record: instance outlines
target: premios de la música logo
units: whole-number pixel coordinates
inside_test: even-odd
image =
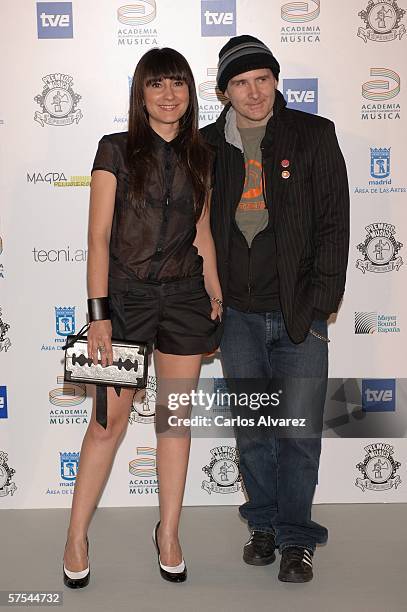
[[[73,77],[69,75],[61,73],[53,73],[43,77],[44,86],[41,94],[36,95],[34,99],[41,107],[41,111],[35,111],[34,118],[43,128],[45,125],[58,126],[64,126],[73,124],[74,122],[78,124],[83,115],[81,110],[77,107],[81,98],[82,97],[73,90]]]
[[[57,376],[57,386],[49,391],[49,401],[51,405],[49,412],[49,425],[83,425],[88,423],[90,417],[87,406],[84,403],[86,399],[86,385],[64,381],[64,376]]]
[[[0,280],[4,279],[5,277],[5,267],[2,261],[2,258],[0,258]],[[0,256],[2,255],[3,251],[3,239],[1,235],[0,236]]]
[[[80,456],[80,452],[68,452],[64,451],[59,453],[59,481],[48,487],[45,493],[47,495],[73,495],[76,478],[78,472]]]
[[[147,381],[146,388],[136,391],[133,400],[129,417],[129,423],[131,424],[136,423],[151,424],[155,422],[157,388],[157,381],[155,376],[148,376]]]
[[[403,37],[406,32],[406,28],[402,21],[406,11],[404,8],[400,8],[396,0],[369,0],[365,9],[358,12],[358,16],[365,22],[365,27],[360,26],[357,32],[357,36],[361,38],[366,44],[368,41],[379,42],[390,42]]]
[[[364,121],[375,120],[373,121],[393,120],[397,120],[401,118],[401,106],[398,98],[401,87],[401,79],[399,74],[392,69],[381,67],[370,68],[370,79],[363,83],[361,89],[361,94],[365,100],[361,106],[361,119]]]
[[[320,43],[321,32],[318,18],[320,14],[320,0],[310,0],[307,2],[286,2],[281,7],[281,18],[284,22],[280,31],[280,42],[287,43],[293,44],[298,43]]]
[[[0,499],[10,494],[12,497],[17,488],[13,481],[13,477],[15,473],[15,469],[10,466],[8,460],[8,454],[4,451],[0,451]]]
[[[2,313],[2,309],[0,306],[0,353],[4,351],[5,354],[11,347],[11,341],[9,335],[10,324],[6,322]]]
[[[160,46],[159,35],[154,23],[157,15],[157,6],[155,0],[138,0],[137,3],[120,6],[117,10],[116,16],[118,24],[117,31],[117,45],[120,47],[138,47],[145,51],[152,47],[156,47]]]
[[[367,233],[364,242],[358,243],[357,248],[363,256],[363,259],[357,259],[356,266],[364,275],[365,272],[382,273],[387,273],[394,270],[398,271],[403,264],[403,258],[398,254],[403,244],[395,239],[396,229],[394,225],[383,222],[378,223],[373,223],[365,227]]]
[[[239,457],[237,448],[225,445],[212,448],[210,451],[212,456],[209,463],[202,468],[202,469],[209,478],[208,480],[203,480],[201,487],[209,493],[229,494],[238,492],[242,488],[241,484],[242,480],[239,468]]]
[[[394,447],[389,444],[381,442],[377,442],[366,446],[364,449],[366,454],[363,460],[356,465],[362,474],[362,478],[356,478],[355,485],[360,488],[364,493],[365,490],[382,491],[390,490],[393,486],[396,490],[401,483],[400,475],[395,474],[402,464],[394,458]]]
[[[154,447],[137,447],[137,456],[129,462],[129,470],[131,477],[129,480],[129,495],[149,495],[158,493],[158,480],[156,464],[156,450]]]
[[[55,327],[56,335],[51,342],[47,344],[43,343],[41,347],[41,351],[50,351],[61,350],[66,341],[67,336],[75,333],[75,307],[68,306],[70,307],[55,307]]]

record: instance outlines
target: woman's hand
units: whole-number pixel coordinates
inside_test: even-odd
[[[222,305],[212,300],[211,301],[212,308],[211,315],[211,319],[215,321],[217,317],[221,322],[222,318],[223,309]]]
[[[112,332],[111,320],[99,320],[91,322],[89,330],[87,334],[88,344],[88,357],[92,359],[95,366],[98,362],[98,353],[101,357],[101,365],[104,367],[113,363],[113,357],[111,340]]]

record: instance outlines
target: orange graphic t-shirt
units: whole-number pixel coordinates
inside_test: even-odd
[[[240,201],[237,207],[235,219],[238,226],[244,235],[250,248],[253,238],[268,225],[269,217],[263,194],[262,167],[262,158],[260,146],[265,133],[266,126],[252,128],[240,128],[239,131],[241,136],[245,157],[245,181]]]

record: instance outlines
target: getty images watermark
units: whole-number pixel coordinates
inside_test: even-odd
[[[192,390],[187,393],[168,393],[168,409],[174,411],[189,408],[195,408],[213,412],[216,407],[230,409],[231,407],[243,409],[245,413],[249,410],[256,411],[266,408],[275,408],[280,406],[282,391],[270,393],[260,393],[256,392],[248,393],[225,392],[217,390],[216,392],[206,392],[202,390]],[[199,415],[184,417],[174,415],[168,416],[168,426],[173,427],[211,427],[215,426],[226,427],[258,427],[262,426],[271,427],[306,427],[306,418],[286,418],[276,417],[269,414],[259,414],[254,417],[239,415],[232,417],[219,414],[215,416]]]

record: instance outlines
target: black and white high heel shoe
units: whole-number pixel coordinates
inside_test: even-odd
[[[89,552],[89,542],[87,536],[86,540],[87,544],[87,552],[88,564],[87,568],[83,570],[78,572],[74,572],[67,569],[63,563],[63,578],[65,586],[74,589],[82,588],[87,586],[89,582],[90,578]]]
[[[154,529],[153,534],[153,541],[155,545],[157,553],[159,567],[162,578],[168,581],[178,583],[186,581],[187,577],[187,570],[184,558],[179,565],[175,566],[167,566],[162,564],[160,558],[160,550],[158,545],[158,541],[157,534],[160,523],[159,521]]]

